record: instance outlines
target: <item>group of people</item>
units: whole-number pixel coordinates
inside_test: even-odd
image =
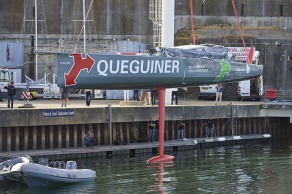
[[[145,106],[146,105],[152,105],[152,106],[157,104],[156,100],[157,94],[157,90],[155,89],[143,89],[145,90],[141,90],[141,95],[139,98],[139,90],[134,90],[134,95],[133,97],[134,101],[144,101]],[[68,90],[65,86],[64,88],[61,88],[61,99],[62,103],[61,107],[66,107],[68,103],[68,94],[69,96]],[[223,88],[222,84],[218,84],[216,87],[217,92],[216,93],[216,100],[215,104],[217,105],[221,103],[222,99],[222,94]],[[172,88],[171,91],[171,103],[173,106],[174,102],[177,106],[178,104],[178,88]],[[85,89],[85,98],[86,106],[90,106],[92,91],[92,89]],[[124,99],[125,101],[129,101],[129,90],[124,90]],[[13,101],[12,97],[9,99],[12,99],[12,103],[14,102]]]
[[[149,135],[149,142],[158,141],[159,127],[159,119],[155,120],[153,120],[153,117],[150,117],[150,120],[148,121]],[[182,116],[175,122],[177,126],[177,141],[184,141],[184,134],[185,124],[183,120],[183,118]],[[206,125],[206,131],[205,138],[213,137],[215,136],[214,121],[209,117],[207,121],[203,124],[203,126]]]
[[[144,101],[144,105],[157,105],[157,90],[155,89],[145,89],[141,90],[141,95],[139,95],[140,90],[134,90],[134,95],[133,97],[134,101]],[[174,104],[178,105],[178,88],[172,88],[171,91],[171,104],[172,104],[176,103]],[[129,90],[124,90],[124,101],[129,101]]]
[[[144,101],[144,105],[156,105],[156,99],[157,93],[156,89],[144,89],[142,90],[141,91],[141,95],[139,95],[140,90],[134,90],[134,95],[133,97],[134,101]],[[125,89],[124,92],[124,100],[127,101],[129,100],[128,96],[127,99],[126,96],[128,95],[127,92],[125,96]],[[127,89],[126,91],[128,91]]]
[[[203,124],[203,126],[206,125],[206,131],[205,138],[214,137],[215,133],[214,125],[214,121],[209,117],[207,121]],[[177,127],[178,128],[177,135],[177,140],[179,141],[183,141],[184,137],[184,131],[185,123],[183,122],[183,118],[181,115],[180,120],[176,121]]]
[[[67,87],[62,87],[64,88],[60,88],[61,96],[61,107],[67,107],[69,100],[69,91]],[[85,102],[86,106],[90,106],[91,101],[92,89],[86,89],[84,90],[85,96]]]
[[[159,132],[159,116],[155,121],[151,115],[149,122],[148,120],[149,136],[149,142],[158,142]],[[184,134],[185,124],[183,120],[183,119],[182,115],[179,120],[176,121],[177,129],[177,141],[184,141]],[[83,139],[85,148],[86,147],[94,147],[96,143],[94,136],[94,135],[91,130],[87,130],[86,134],[85,134]],[[203,126],[206,125],[206,133],[205,137],[207,138],[210,137],[208,136],[213,137],[215,133],[214,126],[214,121],[209,117],[207,121],[205,122]],[[119,136],[115,142],[114,140],[114,144],[117,145],[123,145],[122,141]]]

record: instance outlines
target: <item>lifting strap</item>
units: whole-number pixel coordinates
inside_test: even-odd
[[[246,45],[244,40],[242,26],[241,28],[239,20],[235,5],[234,0],[231,0],[232,2],[233,7],[236,18],[237,23],[240,33],[241,37],[244,47],[244,49],[246,53],[247,59],[247,63],[250,64],[253,62],[249,59],[249,54],[246,48]]]
[[[192,0],[190,0],[190,10],[191,18],[192,32],[192,36],[194,46],[196,43],[195,29],[194,26],[195,28],[194,23],[193,9],[193,5]]]

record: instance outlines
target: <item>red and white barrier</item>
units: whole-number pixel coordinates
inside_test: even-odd
[[[30,98],[30,92],[22,92],[21,98],[22,97],[23,99],[27,99]]]

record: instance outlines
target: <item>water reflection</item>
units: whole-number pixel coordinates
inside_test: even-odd
[[[4,182],[0,190],[0,193],[13,193],[32,194],[49,194],[56,193],[60,194],[77,193],[96,193],[96,189],[95,182],[91,181],[87,183],[74,184],[70,184],[53,187],[29,187],[26,185],[22,183],[18,183],[18,184],[11,182]]]
[[[175,182],[176,178],[170,176],[173,175],[166,170],[173,167],[173,161],[170,162],[164,162],[158,163],[148,164],[148,168],[153,168],[158,169],[156,173],[157,177],[157,181],[156,186],[154,191],[160,194],[163,194],[172,190],[174,190],[175,186],[171,184],[167,184],[170,183]],[[164,177],[165,175],[169,177]]]
[[[100,158],[82,159],[76,160],[79,168],[89,168],[96,171],[97,177],[93,183],[82,185],[78,184],[53,188],[30,189],[22,185],[12,186],[4,184],[0,187],[0,193],[7,193],[11,194],[22,193],[39,193],[43,194],[50,193],[59,194],[72,193],[97,193],[104,194],[127,193],[141,194],[158,193],[285,193],[291,193],[292,171],[292,143],[277,142],[272,144],[254,144],[230,146],[224,146],[205,149],[198,149],[167,153],[176,157],[168,167],[164,164],[159,164],[153,167],[148,166],[146,162],[153,155],[145,153],[136,156],[136,158],[130,158],[127,156],[116,156],[111,159]]]

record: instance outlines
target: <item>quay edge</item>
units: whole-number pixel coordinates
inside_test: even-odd
[[[129,106],[125,107],[121,106],[104,104],[99,106],[94,106],[87,108],[83,105],[74,105],[74,101],[70,101],[71,105],[65,109],[60,107],[59,103],[49,103],[49,105],[30,109],[17,108],[11,109],[0,109],[1,120],[0,125],[0,150],[2,154],[15,152],[73,149],[78,149],[83,147],[83,136],[88,128],[93,130],[97,143],[97,147],[102,146],[110,146],[115,140],[120,139],[125,145],[144,143],[148,141],[148,131],[147,122],[150,116],[157,117],[158,113],[158,106],[137,106],[133,107]],[[166,105],[165,141],[175,140],[177,135],[175,121],[182,115],[186,124],[185,131],[185,138],[191,139],[204,137],[206,134],[204,124],[209,116],[215,120],[215,131],[217,136],[243,135],[254,134],[271,134],[272,139],[291,139],[292,136],[291,131],[290,117],[291,113],[290,109],[284,110],[284,115],[276,112],[272,116],[272,111],[282,111],[278,110],[260,109],[260,103],[234,103],[224,102],[219,106],[215,106],[213,102],[194,101],[188,102],[180,101],[182,105]],[[69,110],[74,111],[74,115],[69,116],[51,117],[44,116],[44,111],[60,111]],[[109,129],[109,117],[113,128]]]

